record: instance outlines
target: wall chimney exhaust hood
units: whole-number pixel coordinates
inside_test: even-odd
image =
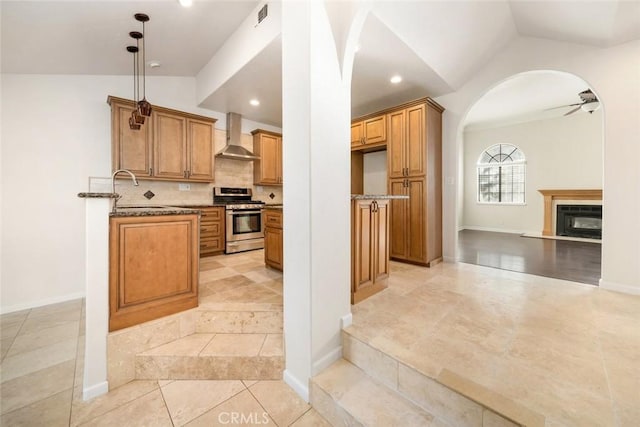
[[[241,146],[241,115],[237,113],[233,113],[229,112],[226,117],[227,128],[226,145],[222,150],[215,155],[216,157],[230,159],[248,161],[257,160],[261,159],[247,149]]]

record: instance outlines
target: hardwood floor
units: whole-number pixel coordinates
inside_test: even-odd
[[[458,248],[458,260],[462,262],[513,271],[573,281],[588,284],[597,285],[601,275],[601,244],[597,243],[569,241],[522,237],[518,234],[504,233],[470,230],[459,231]]]

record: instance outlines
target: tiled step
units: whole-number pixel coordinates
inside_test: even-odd
[[[226,380],[237,379],[256,380],[281,379],[284,366],[282,334],[217,333],[196,333],[142,352],[135,356],[135,379],[209,379]]]
[[[333,425],[385,427],[397,426],[408,427],[414,426],[419,427],[437,426],[442,427],[451,427],[435,416],[369,376],[362,370],[342,358],[310,381],[310,398],[312,406]]]
[[[238,334],[242,333],[257,334],[282,334],[283,328],[283,319],[282,310],[273,309],[270,305],[260,305],[256,304],[238,305],[230,310],[229,303],[225,307],[207,306],[200,307],[195,313],[195,333],[233,333]]]
[[[509,398],[445,369],[441,370],[435,378],[424,373],[405,363],[362,341],[350,333],[343,331],[343,356],[345,360],[361,370],[372,380],[394,392],[436,417],[440,421],[454,427],[514,427],[518,426],[537,427],[545,426],[545,417],[540,414],[525,407]]]

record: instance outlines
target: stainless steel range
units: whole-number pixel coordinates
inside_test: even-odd
[[[250,250],[264,248],[264,226],[262,218],[262,213],[265,203],[260,201],[251,200],[252,194],[251,188],[214,187],[213,201],[217,204],[225,204],[226,220],[226,244],[225,253],[233,253]]]

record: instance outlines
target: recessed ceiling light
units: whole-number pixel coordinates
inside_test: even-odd
[[[161,63],[158,61],[148,61],[148,63],[147,63],[150,68],[157,68],[161,66]]]
[[[260,104],[259,100],[255,99],[252,99],[248,102],[253,106],[259,106]]]
[[[191,7],[193,3],[193,0],[178,0],[181,6],[185,7]]]
[[[399,75],[395,75],[391,77],[390,80],[391,83],[396,84],[400,83],[402,81],[402,77]]]

